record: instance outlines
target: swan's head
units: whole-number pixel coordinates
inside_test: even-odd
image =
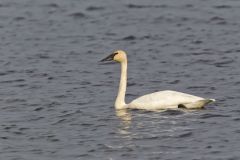
[[[125,52],[121,50],[116,50],[118,51],[115,51],[111,54],[105,58],[101,60],[101,62],[108,61],[114,61],[122,63],[122,62],[126,62],[127,61],[127,57]]]

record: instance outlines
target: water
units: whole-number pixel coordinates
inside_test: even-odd
[[[103,0],[95,1],[65,0],[1,0],[0,5],[0,105],[0,159],[9,160],[85,160],[100,160],[144,159],[153,160],[157,159],[168,160],[240,160],[240,122],[240,108],[239,104],[240,80],[239,70],[240,66],[240,31],[240,2],[236,0],[225,1],[221,0],[173,0],[163,1],[125,0],[121,1]],[[174,111],[152,112],[134,110],[126,112],[116,112],[113,106],[118,87],[119,75],[120,68],[118,64],[101,65],[97,62],[116,49],[122,49],[128,52],[129,64],[127,98],[128,102],[136,97],[159,90],[171,89],[209,98],[215,98],[217,102],[208,106],[205,110],[189,111]]]

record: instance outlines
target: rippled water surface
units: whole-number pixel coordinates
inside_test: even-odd
[[[124,0],[120,1],[106,0],[92,1],[94,0],[0,0],[0,134],[0,159],[9,160],[108,160],[137,159],[146,160],[240,160],[240,59],[240,0],[170,0],[164,1]],[[128,52],[129,64],[127,98],[128,102],[138,96],[160,90],[170,89],[210,98],[215,98],[217,102],[207,106],[205,110],[188,111],[187,110],[152,112],[133,110],[125,112],[116,112],[114,108],[114,101],[117,93],[120,70],[119,64],[100,65],[98,61],[116,49],[122,49]]]

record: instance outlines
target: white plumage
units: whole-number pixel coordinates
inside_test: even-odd
[[[183,93],[169,90],[165,90],[167,91],[161,91],[145,95],[138,98],[134,100],[130,103],[128,105],[129,108],[146,109],[151,110],[162,109],[178,108],[182,107],[189,108],[202,108],[205,104],[215,100],[210,99],[206,99],[188,94]]]
[[[115,108],[118,109],[124,109],[128,108],[137,109],[155,110],[162,109],[185,108],[190,109],[195,109],[202,108],[207,104],[216,100],[212,99],[206,99],[192,95],[184,93],[169,90],[156,92],[142,96],[134,100],[128,104],[125,103],[125,97],[127,81],[127,57],[125,52],[120,50],[116,51],[112,54],[101,61],[109,61],[114,60],[121,63],[121,77],[119,87],[118,95],[115,102]]]

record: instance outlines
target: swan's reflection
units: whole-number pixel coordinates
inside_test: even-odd
[[[134,135],[131,130],[130,127],[131,129],[132,120],[132,116],[130,110],[124,109],[120,110],[115,110],[116,115],[120,120],[121,121],[119,127],[118,126],[118,131],[119,135],[121,138],[122,139],[120,144],[122,144],[122,146],[130,148],[134,148],[134,146],[133,139]]]
[[[122,121],[123,127],[124,129],[128,129],[129,128],[131,124],[132,116],[129,110],[125,109],[120,109],[122,110],[116,110],[116,112],[115,112],[117,117],[119,117]]]

